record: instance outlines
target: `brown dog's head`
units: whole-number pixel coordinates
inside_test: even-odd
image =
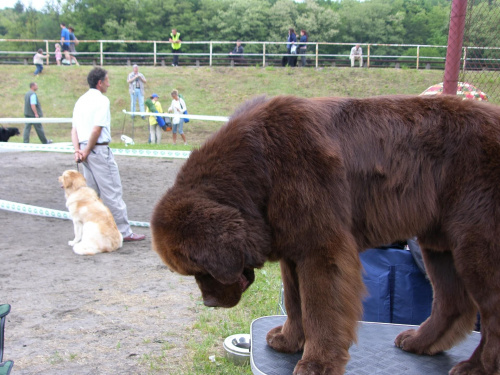
[[[65,191],[66,198],[73,192],[86,185],[86,180],[82,174],[74,170],[67,170],[57,179]]]
[[[255,277],[253,269],[255,268],[247,252],[247,238],[246,223],[239,211],[232,207],[220,204],[205,198],[190,196],[175,199],[167,194],[154,209],[151,225],[154,249],[170,269],[184,275],[194,275],[202,294],[205,306],[214,307],[234,307],[239,301],[242,294],[253,282]]]

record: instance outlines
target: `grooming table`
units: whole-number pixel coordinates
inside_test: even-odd
[[[349,351],[351,358],[346,367],[346,374],[353,375],[367,375],[380,374],[397,375],[401,374],[410,375],[438,375],[447,374],[452,367],[459,362],[469,358],[479,343],[481,338],[479,332],[473,332],[465,341],[449,350],[434,356],[418,355],[406,352],[394,346],[394,340],[399,333],[405,330],[417,327],[409,325],[400,325],[384,323],[360,322],[358,330],[358,343],[351,346]],[[269,330],[284,323],[287,316],[278,315],[259,318],[253,321],[251,325],[251,356],[250,360],[253,374],[258,375],[291,375],[296,364],[301,359],[302,353],[292,354],[285,354],[277,352],[268,346],[265,338]]]

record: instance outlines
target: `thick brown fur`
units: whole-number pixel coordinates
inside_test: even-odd
[[[151,222],[154,249],[171,269],[185,275],[195,275],[206,305],[230,307],[238,303],[242,293],[253,281],[253,269],[261,267],[266,260],[280,261],[288,318],[285,324],[270,331],[267,337],[268,344],[280,352],[295,352],[303,348],[304,354],[294,370],[295,375],[342,374],[349,358],[348,350],[356,337],[356,322],[361,316],[361,298],[364,291],[358,251],[418,235],[434,291],[432,314],[418,329],[401,333],[396,339],[396,345],[406,351],[431,355],[452,347],[472,330],[477,310],[481,313],[482,341],[470,359],[455,366],[450,373],[454,375],[489,375],[500,372],[500,108],[490,104],[466,101],[453,97],[379,97],[363,99],[341,98],[304,99],[286,96],[253,101],[237,111],[220,131],[192,154],[181,170],[174,185],[157,204]]]
[[[93,255],[98,253],[114,251],[122,247],[123,240],[122,235],[119,231],[109,208],[105,206],[94,190],[86,185],[86,180],[82,174],[73,170],[66,170],[59,178],[60,183],[65,192],[66,200],[66,205],[72,217],[74,227],[75,239],[68,242],[76,254],[85,255]]]

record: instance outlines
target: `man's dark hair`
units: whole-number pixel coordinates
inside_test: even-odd
[[[87,77],[87,81],[89,85],[89,87],[95,89],[99,81],[104,81],[105,78],[107,74],[107,70],[97,67],[93,69],[92,69],[88,75]]]
[[[35,82],[31,82],[30,85],[30,89],[34,87],[36,84]]]
[[[66,27],[66,24],[62,22],[59,24],[62,25],[64,27]]]

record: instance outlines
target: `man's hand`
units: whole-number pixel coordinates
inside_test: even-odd
[[[81,150],[77,150],[74,152],[74,156],[75,162],[77,162],[78,163],[84,161],[82,160],[83,158]]]
[[[87,147],[83,150],[78,150],[74,152],[74,157],[76,162],[85,162],[90,152],[88,149],[88,147]]]

